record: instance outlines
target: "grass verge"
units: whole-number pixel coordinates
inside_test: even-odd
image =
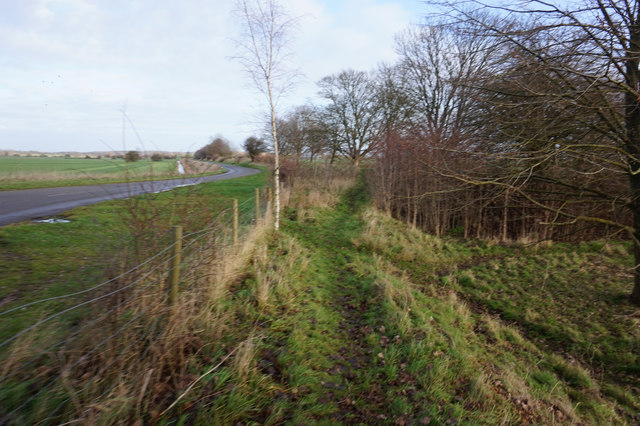
[[[185,234],[195,231],[211,221],[222,211],[231,207],[232,199],[247,200],[254,196],[254,188],[265,186],[266,172],[251,177],[202,184],[157,194],[149,194],[125,200],[115,200],[69,210],[63,217],[70,223],[44,223],[26,222],[0,227],[0,267],[4,272],[0,277],[0,312],[36,300],[55,297],[88,288],[95,284],[115,277],[167,246],[171,240],[171,227],[178,224],[183,225]],[[64,303],[32,306],[12,313],[10,320],[5,320],[0,330],[0,340],[13,334],[49,311],[63,308]]]
[[[557,334],[557,342],[543,334],[536,336],[518,316],[506,317],[507,300],[514,304],[516,287],[527,282],[519,271],[544,279],[543,267],[568,283],[575,274],[576,259],[590,281],[598,271],[600,258],[610,256],[610,267],[623,271],[628,253],[624,246],[561,246],[539,249],[435,238],[409,228],[370,207],[365,184],[355,185],[342,173],[330,180],[312,179],[283,194],[288,201],[279,235],[261,226],[241,246],[223,251],[218,258],[206,251],[190,260],[192,275],[176,309],[149,314],[143,304],[115,315],[113,329],[101,329],[93,339],[111,335],[142,311],[144,320],[130,328],[107,350],[86,349],[68,352],[69,375],[62,374],[56,393],[33,403],[21,421],[49,418],[51,422],[191,424],[329,424],[494,424],[498,423],[571,424],[626,424],[638,421],[638,387],[597,369],[574,348],[569,348],[566,334]],[[600,318],[602,335],[635,334],[633,321],[608,329],[609,318]],[[551,298],[540,286],[529,285],[527,303],[543,312],[541,300]],[[542,261],[527,263],[534,256],[558,257],[565,252],[571,261],[560,261],[551,268]],[[609,285],[621,285],[625,277],[608,269]],[[545,315],[563,321],[563,309],[552,306]],[[50,413],[61,403],[66,408],[54,417]],[[44,383],[38,376],[25,387]],[[504,305],[490,305],[490,301],[503,299]],[[5,400],[21,395],[15,389]],[[587,331],[578,340],[594,337]],[[514,262],[512,269],[501,265]],[[95,343],[79,347],[95,348]]]

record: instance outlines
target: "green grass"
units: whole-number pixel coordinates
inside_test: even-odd
[[[509,324],[464,301],[465,289],[458,287],[450,270],[473,268],[514,257],[526,259],[533,253],[528,249],[436,238],[411,229],[368,208],[366,192],[359,186],[348,192],[335,208],[286,209],[280,235],[272,240],[266,252],[255,257],[249,272],[233,287],[229,307],[243,305],[236,327],[246,331],[249,323],[255,326],[251,333],[259,336],[244,377],[231,370],[213,374],[230,378],[233,399],[219,398],[211,405],[186,415],[196,422],[215,417],[220,422],[257,422],[273,424],[384,423],[407,424],[430,421],[434,424],[567,423],[609,424],[630,422],[639,402],[628,385],[612,382],[572,358],[558,354],[513,324]],[[583,247],[564,246],[561,251],[581,253]],[[513,279],[514,271],[504,271],[503,276]]]
[[[452,275],[455,288],[475,302],[479,303],[508,320],[517,322],[532,339],[539,339],[551,348],[577,357],[596,371],[627,384],[635,384],[640,370],[640,339],[637,331],[640,320],[637,308],[629,304],[628,296],[633,278],[632,271],[633,262],[629,245],[621,243],[584,243],[579,245],[557,244],[537,250],[530,250],[512,257],[501,258],[477,265]]]
[[[537,366],[528,377],[528,384],[539,391],[547,391],[565,385],[568,400],[575,405],[577,415],[602,416],[602,397],[609,396],[621,406],[617,409],[631,416],[640,406],[637,391],[640,345],[638,308],[629,304],[628,298],[633,280],[632,270],[633,262],[628,243],[589,241],[581,244],[555,244],[543,247],[498,246],[479,241],[439,239],[413,231],[388,218],[373,217],[371,230],[395,228],[395,232],[376,231],[362,236],[360,244],[382,255],[420,286],[439,293],[453,290],[466,301],[477,315],[495,315],[518,330],[515,334],[511,328],[500,327],[499,331],[494,330],[493,320],[480,328],[492,344],[502,343],[500,350],[509,349],[528,341],[539,352]],[[384,244],[390,237],[394,244]],[[392,250],[396,246],[403,250]]]
[[[135,162],[128,163],[121,159],[96,159],[49,157],[0,157],[0,190],[12,190],[96,184],[117,183],[141,180],[154,180],[186,177],[178,174],[176,160],[164,160],[156,162],[145,159]]]
[[[205,360],[181,353],[179,348],[188,351],[192,341],[199,342],[199,334],[206,330],[216,341],[220,332],[215,316],[209,316],[205,310],[191,310],[184,322],[166,315],[166,305],[162,302],[166,284],[161,271],[138,285],[134,292],[120,293],[103,301],[64,313],[64,309],[132,282],[136,278],[129,276],[92,293],[21,308],[0,317],[0,342],[54,313],[64,314],[0,348],[0,417],[18,409],[9,424],[33,424],[62,409],[58,416],[70,411],[69,386],[75,386],[81,399],[95,392],[108,399],[111,393],[120,390],[109,377],[133,380],[131,391],[137,392],[148,371],[157,368],[157,376],[164,377],[160,363],[185,372],[187,366],[207,361],[219,354],[219,348],[198,351]],[[232,199],[250,200],[241,207],[240,225],[248,227],[253,217],[254,189],[264,186],[268,174],[261,173],[246,178],[208,183],[157,194],[149,194],[127,200],[118,200],[74,209],[64,215],[70,222],[54,224],[26,223],[9,225],[0,229],[0,270],[0,312],[36,300],[54,297],[85,289],[120,274],[171,243],[172,225],[181,224],[186,234],[203,229],[232,206]],[[192,269],[205,259],[184,258],[182,280],[193,280]],[[189,327],[191,322],[198,322],[196,333],[175,333],[167,321],[172,321],[180,327]],[[106,424],[124,410],[106,410],[101,417]],[[168,395],[161,382],[153,392],[162,402]],[[158,315],[138,313],[152,302]],[[157,346],[161,340],[169,346],[163,351],[161,345],[149,353],[149,343]],[[68,365],[73,365],[71,382],[64,382]],[[131,409],[131,403],[116,395],[115,399]],[[132,295],[134,299],[119,309],[120,302]],[[208,296],[207,286],[193,284]],[[181,297],[194,298],[189,291],[181,291]],[[128,362],[110,365],[121,356]],[[100,376],[101,366],[112,367]],[[109,338],[110,344],[104,347],[100,342]],[[82,378],[80,371],[92,371]],[[227,214],[224,224],[229,228]],[[215,260],[215,250],[209,255]],[[132,341],[140,346],[131,347]]]
[[[429,236],[387,217],[370,207],[366,189],[362,181],[331,204],[319,202],[314,191],[297,191],[294,203],[284,210],[280,233],[268,233],[249,248],[238,249],[223,262],[235,266],[225,282],[208,283],[209,269],[194,271],[203,277],[205,293],[215,288],[215,298],[194,300],[190,314],[204,319],[184,321],[170,342],[162,338],[149,344],[150,353],[166,351],[172,362],[159,363],[153,354],[148,364],[116,374],[122,391],[71,409],[80,418],[94,407],[101,407],[93,420],[105,423],[213,424],[511,424],[628,424],[636,421],[640,398],[631,371],[615,367],[634,365],[638,339],[637,313],[622,300],[628,285],[629,252],[626,244],[598,243],[529,248]],[[230,198],[248,196],[267,178],[263,175],[202,187],[184,198],[151,198],[142,204],[163,206],[148,213],[165,230],[179,219],[194,229],[190,216],[197,209],[183,200],[205,200],[204,205],[214,210],[227,205]],[[31,384],[19,383],[0,398],[16,405]],[[145,373],[154,374],[143,400],[139,394]],[[606,364],[595,355],[608,345],[611,349]],[[43,411],[59,397],[42,401]],[[143,226],[137,239],[144,239],[147,231]],[[13,236],[8,244],[23,244]]]
[[[243,201],[254,196],[254,188],[265,186],[266,172],[249,177],[202,184],[157,194],[149,194],[126,200],[114,200],[74,209],[62,215],[71,222],[51,224],[27,222],[0,227],[0,291],[0,312],[28,302],[81,290],[113,277],[145,259],[169,244],[171,240],[171,225],[183,224],[185,234],[198,230],[213,219],[222,209],[230,209],[233,197]],[[3,319],[0,331],[0,341],[35,321],[47,312],[55,311],[66,304],[65,300],[28,308],[12,313],[9,320]]]
[[[4,157],[0,156],[0,176],[3,178],[22,172],[35,174],[44,173],[57,173],[71,175],[112,174],[119,174],[126,170],[130,172],[145,172],[150,169],[158,173],[166,172],[175,170],[176,160],[166,160],[155,162],[148,160],[142,160],[135,162],[127,163],[122,159],[106,159],[108,158],[97,159],[50,157],[43,158],[37,157]]]

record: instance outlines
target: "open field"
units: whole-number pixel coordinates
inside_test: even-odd
[[[0,190],[28,189],[35,188],[127,182],[128,181],[163,179],[182,176],[178,174],[176,160],[164,160],[155,162],[145,159],[134,162],[128,163],[121,159],[92,159],[49,157],[0,157]]]
[[[159,308],[150,301],[163,292],[155,281],[134,305],[116,305],[107,324],[96,325],[82,340],[87,346],[73,346],[43,354],[42,365],[23,381],[0,382],[0,406],[21,408],[13,423],[83,423],[232,424],[242,423],[293,424],[340,423],[391,424],[636,424],[640,410],[638,310],[627,302],[632,261],[627,243],[611,241],[533,246],[430,236],[393,219],[372,208],[364,182],[356,184],[343,171],[330,181],[323,172],[283,193],[287,205],[279,234],[258,226],[253,237],[225,254],[219,263],[185,260],[191,266],[190,291],[183,291],[174,309]],[[203,207],[178,207],[185,199],[151,199],[163,208],[142,216],[159,217],[164,231],[152,235],[145,225],[130,234],[153,245],[180,216],[182,221]],[[222,199],[249,197],[265,174],[204,188],[193,200],[214,193]],[[4,236],[16,262],[28,254],[15,250],[30,239],[18,239],[36,229],[14,227],[17,233]],[[99,219],[93,230],[131,223],[129,214],[111,218],[112,224],[98,211],[93,211],[82,225],[90,228],[92,217]],[[53,274],[44,274],[33,284],[44,290],[58,285],[42,282]],[[13,363],[30,353],[18,345],[12,352]],[[44,386],[51,387],[24,406],[26,397]],[[47,225],[59,239],[66,224]],[[86,236],[86,249],[97,243]],[[51,368],[57,361],[63,366],[59,372]],[[198,229],[196,217],[188,229]]]

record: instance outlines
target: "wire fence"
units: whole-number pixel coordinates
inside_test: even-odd
[[[266,196],[256,191],[255,196],[221,210],[209,223],[197,230],[183,235],[179,241],[172,241],[144,260],[109,279],[96,283],[87,283],[84,289],[22,303],[0,312],[0,321],[5,325],[11,324],[13,316],[37,308],[39,312],[46,312],[22,329],[8,334],[2,332],[0,342],[0,424],[56,424],[70,410],[80,411],[82,405],[78,399],[94,394],[93,404],[99,405],[100,400],[118,391],[119,376],[127,372],[132,378],[146,374],[139,366],[159,351],[158,347],[167,343],[159,341],[163,329],[173,326],[172,318],[179,314],[169,301],[169,273],[172,262],[179,260],[179,284],[181,297],[186,297],[203,283],[223,257],[238,248],[250,235],[256,224],[268,218],[269,204]],[[203,303],[195,296],[193,303]]]

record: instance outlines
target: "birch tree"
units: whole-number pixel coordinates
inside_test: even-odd
[[[241,24],[241,37],[237,42],[240,52],[238,59],[255,84],[256,88],[266,96],[269,107],[269,113],[275,158],[273,174],[274,184],[274,229],[279,230],[280,208],[280,165],[278,135],[276,123],[276,112],[277,100],[290,86],[295,74],[288,66],[287,62],[290,56],[289,46],[291,41],[291,35],[297,24],[297,19],[289,16],[277,0],[238,0],[236,8],[236,12]]]

